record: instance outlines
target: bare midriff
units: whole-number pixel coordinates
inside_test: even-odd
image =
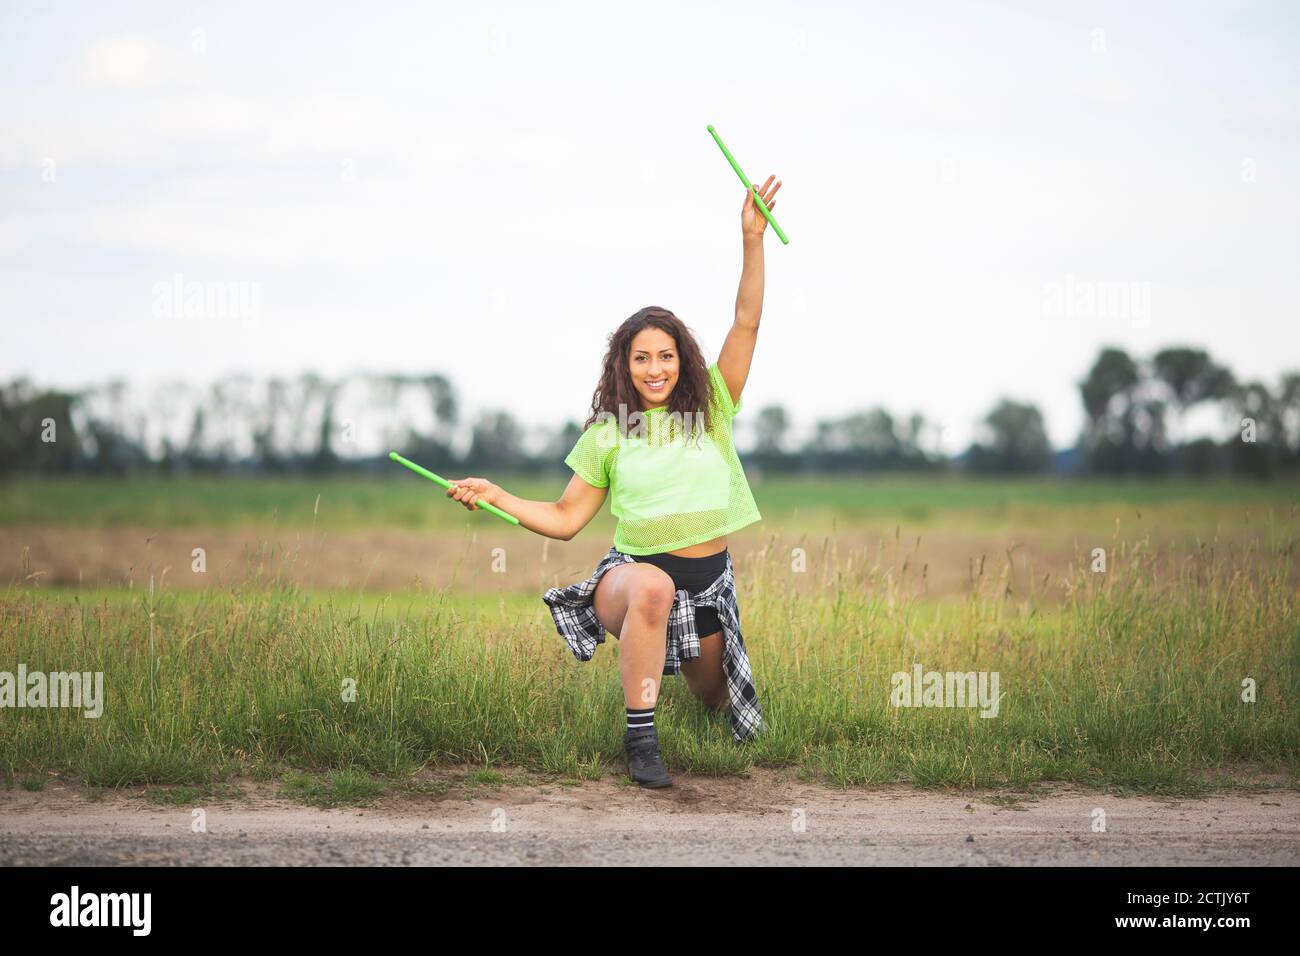
[[[727,548],[727,537],[723,535],[707,541],[681,549],[667,552],[672,555],[690,558],[704,557],[720,553]]]

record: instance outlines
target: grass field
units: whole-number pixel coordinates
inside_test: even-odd
[[[1270,515],[1293,515],[1300,502],[1300,483],[1260,483],[1174,479],[1166,481],[948,478],[924,475],[868,478],[778,478],[750,481],[764,520],[779,526],[811,531],[880,521],[914,524],[971,524],[982,527],[1035,526],[1044,523],[1098,521],[1107,529],[1118,511],[1128,515],[1146,511],[1165,526],[1213,531],[1216,522],[1243,523]],[[148,527],[159,528],[212,527],[358,529],[399,528],[450,532],[469,526],[490,527],[496,520],[447,503],[432,483],[403,474],[394,479],[142,479],[123,481],[83,479],[25,480],[0,484],[0,526]],[[491,476],[494,481],[521,497],[555,500],[567,481]],[[613,529],[607,505],[590,527]]]
[[[1238,781],[1243,766],[1300,782],[1300,634],[1294,558],[1296,489],[1288,486],[891,480],[764,483],[756,487],[767,530],[789,535],[819,533],[814,511],[834,529],[798,573],[785,546],[756,540],[746,549],[739,581],[743,620],[768,732],[747,746],[733,744],[725,715],[704,712],[677,677],[665,680],[656,719],[669,769],[735,775],[753,766],[796,767],[811,778],[850,787],[902,781],[926,787],[1026,786],[1036,781],[1062,780],[1154,792],[1188,792]],[[424,767],[469,763],[491,772],[514,766],[575,781],[619,769],[622,708],[613,638],[587,663],[577,663],[556,633],[530,576],[482,594],[461,588],[313,590],[273,576],[198,590],[134,587],[60,588],[14,575],[0,602],[0,671],[103,671],[106,709],[97,720],[63,709],[0,708],[0,775],[25,784],[53,771],[104,786],[147,783],[210,786],[239,775],[278,776],[309,790],[321,779],[348,792],[401,783]],[[256,537],[276,523],[296,528],[415,527],[450,540],[492,520],[440,501],[419,482],[21,483],[0,487],[0,521],[10,547],[35,528],[80,535],[95,528],[244,529]],[[928,526],[931,535],[957,525],[973,536],[1090,534],[1110,552],[1108,572],[1095,573],[1080,559],[1059,576],[1059,600],[1042,602],[991,561],[957,592],[930,595],[910,586],[905,562],[884,566],[838,548],[836,535],[899,526]],[[923,670],[998,673],[998,716],[981,718],[976,709],[891,706],[891,674]],[[1241,699],[1246,678],[1258,688],[1253,704]],[[587,530],[599,552],[609,544],[595,528]],[[542,484],[537,496],[558,494],[560,483]],[[347,680],[356,681],[355,701],[342,699]]]

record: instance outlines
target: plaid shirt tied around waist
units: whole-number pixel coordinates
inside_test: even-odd
[[[677,590],[668,621],[664,675],[679,674],[683,661],[692,661],[700,657],[700,641],[695,619],[695,607],[700,604],[714,608],[722,625],[724,643],[722,664],[729,690],[732,733],[737,742],[748,742],[764,727],[750,663],[741,632],[732,563],[729,551],[724,571],[708,588],[695,595],[681,588]],[[590,660],[598,644],[604,642],[606,632],[594,609],[594,596],[598,583],[606,571],[621,564],[633,562],[634,558],[611,547],[587,580],[563,588],[553,587],[544,592],[543,600],[549,607],[559,633],[580,662]]]

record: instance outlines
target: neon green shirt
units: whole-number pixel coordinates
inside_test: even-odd
[[[716,362],[708,368],[711,383],[713,432],[684,438],[683,416],[673,423],[666,407],[642,412],[644,424],[638,431],[636,419],[628,412],[629,435],[621,435],[617,418],[609,416],[588,426],[564,461],[585,482],[597,488],[610,488],[611,513],[618,519],[613,544],[619,551],[635,555],[654,554],[681,549],[737,530],[761,519],[732,440],[732,420],[744,402],[734,403]]]

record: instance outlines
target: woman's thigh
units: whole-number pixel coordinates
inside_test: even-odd
[[[594,595],[593,605],[599,620],[606,630],[617,638],[630,609],[639,607],[650,613],[662,612],[662,617],[666,621],[671,608],[675,590],[671,577],[663,570],[651,564],[637,562],[623,564],[606,571],[602,576]]]

